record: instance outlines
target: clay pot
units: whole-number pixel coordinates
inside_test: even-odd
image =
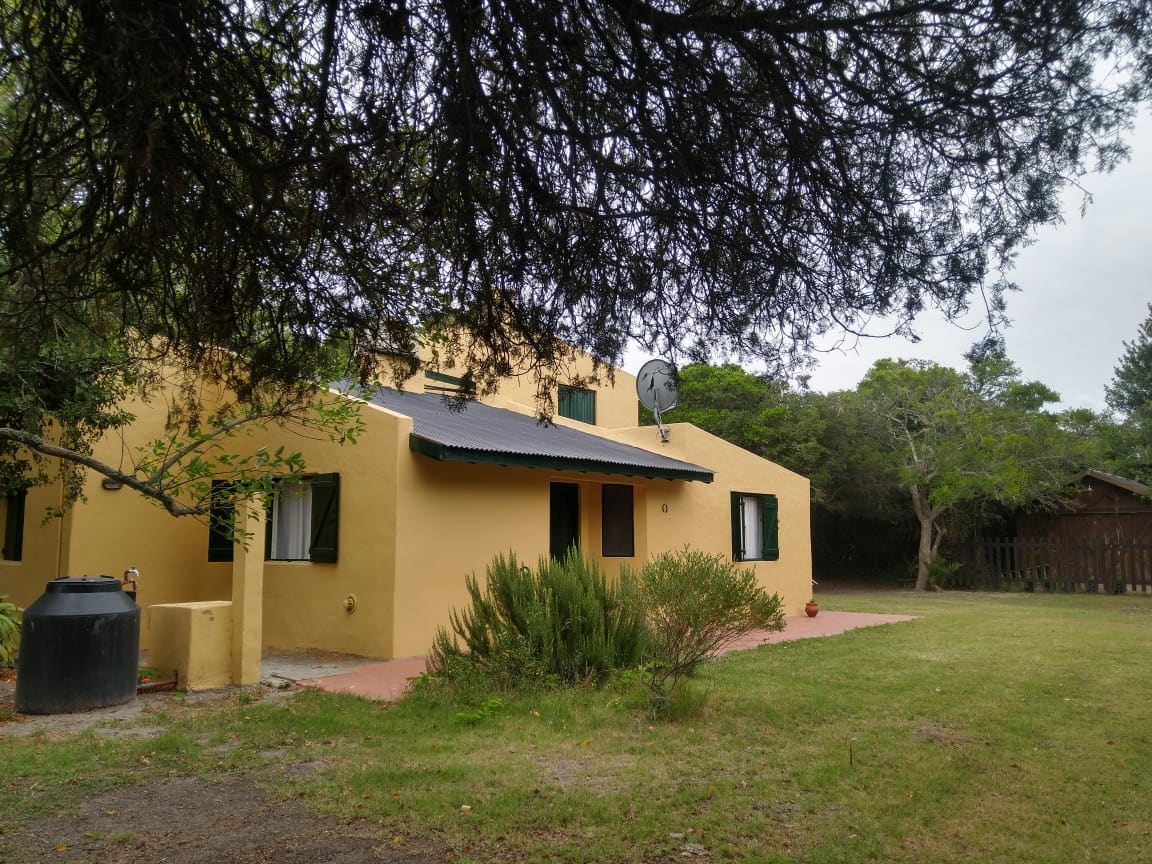
[[[816,617],[819,611],[819,604],[814,600],[806,603],[804,608],[805,614],[809,617]]]

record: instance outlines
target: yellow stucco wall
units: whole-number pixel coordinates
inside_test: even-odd
[[[176,517],[128,487],[108,491],[102,487],[103,476],[89,471],[84,486],[84,499],[71,508],[66,526],[62,576],[102,575],[120,577],[129,566],[136,566],[139,571],[137,602],[143,608],[158,604],[229,598],[230,569],[208,564],[206,555],[207,531],[205,523],[189,517]],[[95,446],[94,457],[113,466],[129,465],[138,447],[164,436],[168,407],[161,397],[149,402],[133,400],[126,406],[137,419],[119,435],[107,435]],[[150,645],[146,627],[141,632],[141,647]],[[209,406],[213,395],[205,393]]]
[[[540,472],[494,466],[436,462],[409,452],[400,454],[399,495],[404,503],[398,514],[397,530],[400,541],[397,552],[394,604],[395,631],[394,656],[412,656],[428,652],[436,626],[447,623],[449,609],[463,607],[467,600],[464,582],[466,574],[475,572],[483,585],[484,567],[496,554],[514,551],[521,560],[531,565],[548,550],[548,485]]]
[[[148,607],[146,628],[151,646],[149,663],[164,679],[175,670],[178,688],[184,690],[198,690],[222,687],[232,683],[232,632],[233,626],[232,603],[228,601],[206,601],[180,604],[162,604]]]
[[[270,647],[313,647],[383,658],[426,653],[437,627],[448,624],[450,610],[467,604],[464,575],[483,572],[494,555],[512,550],[529,565],[548,552],[550,483],[578,482],[581,496],[581,549],[596,559],[601,555],[600,492],[602,483],[625,483],[634,486],[635,557],[601,559],[605,572],[614,577],[624,563],[638,566],[654,554],[687,544],[727,556],[731,551],[730,492],[774,494],[779,498],[780,560],[751,564],[766,589],[782,594],[789,614],[796,614],[812,592],[808,480],[688,425],[673,424],[670,443],[660,444],[655,428],[596,428],[597,434],[716,470],[715,484],[433,461],[410,450],[411,419],[379,406],[363,405],[364,431],[356,445],[341,445],[272,427],[240,442],[247,449],[265,444],[302,452],[310,472],[340,474],[339,554],[337,563],[263,562],[263,645]],[[55,575],[120,574],[129,564],[139,567],[141,606],[231,599],[232,564],[207,562],[208,527],[201,521],[174,518],[129,489],[107,492],[94,475],[87,484],[87,499],[67,516],[25,537],[25,562],[0,565],[0,594],[12,583],[14,599],[27,604]],[[164,407],[135,406],[139,419],[122,439],[110,436],[98,449],[98,456],[117,465],[121,446],[133,446],[161,434]],[[630,426],[635,422],[634,377],[619,372],[613,394],[598,399],[598,418]],[[501,399],[520,410],[535,410],[518,402],[530,388],[508,385]],[[44,570],[48,577],[6,576]],[[348,597],[355,598],[355,612],[345,611]],[[28,514],[44,507],[29,500]],[[37,499],[59,491],[36,490]]]
[[[411,420],[374,405],[363,404],[361,415],[366,427],[356,444],[341,444],[270,431],[268,440],[301,451],[310,472],[340,474],[340,513],[337,563],[265,561],[263,644],[270,647],[313,647],[377,657],[392,657],[393,624],[392,607],[396,539],[397,481],[397,452],[407,453]],[[349,596],[355,597],[356,611],[348,612],[344,605]]]
[[[622,370],[615,370],[612,382],[608,380],[608,369],[601,368],[598,372],[600,383],[585,385],[596,391],[596,427],[614,428],[636,426],[638,414],[635,377]],[[498,406],[533,413],[537,411],[536,399],[537,385],[532,376],[522,376],[515,378],[505,379],[497,393],[484,401]],[[561,376],[562,382],[588,378],[593,375],[593,360],[586,355],[580,354],[566,376]],[[587,424],[571,421],[574,427],[587,429]],[[553,406],[555,411],[558,392],[552,392]]]
[[[402,507],[399,512],[395,604],[395,657],[427,653],[437,626],[448,626],[450,609],[461,609],[469,603],[464,578],[473,572],[483,586],[486,566],[498,554],[514,552],[522,562],[534,567],[539,558],[549,553],[550,487],[553,482],[577,483],[580,488],[580,545],[587,555],[598,557],[601,551],[600,484],[628,482],[625,478],[603,475],[555,472],[547,470],[434,461],[411,452],[400,453],[400,480]],[[624,562],[634,566],[645,559],[642,486],[633,501],[637,525],[636,557],[603,559],[604,571],[614,577]]]
[[[550,482],[578,482],[581,487],[581,535],[583,548],[591,555],[600,554],[600,484],[630,482],[625,478],[451,462],[442,464],[412,452],[409,446],[412,419],[376,405],[363,406],[366,429],[356,445],[342,446],[270,433],[268,441],[300,449],[311,472],[339,472],[341,486],[339,560],[336,564],[268,561],[264,563],[264,643],[270,647],[314,647],[380,657],[426,654],[437,627],[447,625],[451,609],[466,606],[465,575],[475,572],[482,582],[486,566],[496,554],[513,551],[530,566],[548,552]],[[608,575],[615,575],[622,563],[640,564],[646,555],[643,486],[635,494],[637,554],[632,559],[612,558],[602,562]],[[348,614],[343,605],[349,594],[356,598],[356,612]]]
[[[264,443],[302,451],[310,472],[339,472],[341,483],[340,551],[338,563],[265,562],[263,602],[263,642],[270,647],[318,647],[370,656],[390,656],[392,579],[394,554],[396,485],[393,479],[401,424],[405,452],[411,421],[366,405],[362,413],[366,428],[361,444],[341,446],[325,439],[307,438],[273,427],[236,442],[248,452]],[[85,484],[85,498],[68,511],[67,517],[25,536],[24,562],[0,564],[0,594],[10,582],[14,600],[24,605],[42,592],[44,582],[58,575],[121,575],[129,565],[140,569],[138,601],[143,608],[159,604],[231,600],[232,563],[207,561],[208,528],[204,520],[172,516],[131,489],[103,490],[100,475],[90,473]],[[137,418],[123,436],[109,436],[97,445],[95,456],[114,465],[121,464],[121,448],[133,448],[162,435],[167,410],[163,402],[129,405]],[[29,531],[38,522],[30,517],[43,511],[39,498],[60,494],[57,488],[32,490],[27,507]],[[350,594],[357,598],[357,611],[348,614],[343,605]],[[148,627],[141,634],[141,647],[151,647]],[[56,538],[63,532],[63,550]]]
[[[58,485],[31,488],[28,492],[25,502],[22,557],[20,561],[0,560],[0,594],[9,594],[8,601],[25,608],[43,593],[46,583],[64,574],[61,570],[62,535],[67,525],[67,519],[58,517],[45,518],[48,511],[59,508],[61,503],[61,491]]]
[[[646,499],[651,481],[639,478],[605,475],[592,480],[584,479],[580,480],[581,518],[581,550],[587,556],[595,560],[609,578],[617,578],[622,567],[627,566],[636,571],[649,557]],[[603,484],[620,484],[633,486],[633,508],[634,554],[630,557],[617,556],[603,557],[602,488]],[[573,476],[558,476],[554,479],[561,482],[573,482]]]
[[[551,482],[574,482],[580,486],[580,547],[584,553],[596,559],[611,578],[625,564],[639,568],[650,556],[689,545],[714,554],[731,555],[731,493],[772,494],[779,499],[780,558],[776,561],[746,562],[766,590],[780,594],[788,614],[798,614],[811,594],[811,553],[808,480],[687,424],[677,424],[668,445],[660,445],[654,427],[604,433],[615,439],[716,470],[716,480],[711,484],[458,463],[438,463],[413,453],[400,453],[399,493],[404,505],[399,512],[395,607],[395,656],[426,653],[436,626],[447,626],[449,610],[467,605],[464,575],[474,572],[483,584],[484,567],[496,554],[512,550],[529,565],[548,552],[549,536],[549,491]],[[634,486],[635,557],[602,558],[601,484],[622,483]]]
[[[811,594],[810,485],[808,479],[688,424],[671,424],[668,443],[661,443],[655,426],[605,432],[608,437],[674,458],[690,462],[715,470],[715,478],[712,484],[650,481],[647,498],[648,546],[651,555],[689,543],[705,552],[732,555],[731,493],[770,494],[778,496],[780,557],[777,561],[747,562],[741,565],[755,570],[760,583],[767,591],[779,593],[784,602],[787,615],[799,614]]]
[[[576,352],[574,357],[557,374],[560,383],[580,385],[596,391],[596,426],[610,428],[635,426],[638,416],[635,376],[620,369],[610,371],[605,365],[597,369],[592,357],[583,352]],[[526,373],[504,378],[495,393],[483,397],[486,403],[534,415],[540,409],[537,400],[539,384],[534,374]],[[419,351],[420,362],[427,368],[438,368],[446,374],[454,375],[459,373],[452,358],[440,354],[426,346]],[[421,372],[402,384],[403,389],[423,393],[425,380]],[[557,387],[553,387],[550,394],[555,411],[558,394]],[[381,367],[382,374],[387,378],[387,364]],[[589,383],[593,376],[597,383]],[[586,424],[575,423],[578,428]],[[394,385],[390,378],[387,383]]]

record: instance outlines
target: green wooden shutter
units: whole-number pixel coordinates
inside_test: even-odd
[[[208,562],[231,562],[234,557],[234,545],[232,536],[235,508],[231,496],[234,484],[221,480],[212,480],[209,521]]]
[[[778,560],[779,554],[778,507],[778,498],[773,495],[762,495],[761,500],[761,513],[763,537],[763,560]]]
[[[7,503],[2,554],[3,560],[22,561],[22,548],[26,491],[20,491],[6,496]]]
[[[635,553],[634,532],[634,495],[632,486],[621,484],[603,484],[602,489],[601,516],[602,526],[602,541],[601,552],[604,557],[633,557]]]
[[[279,480],[273,484],[272,493],[265,499],[265,561],[272,560],[272,547],[273,527],[274,503],[279,492]]]
[[[580,419],[589,424],[595,425],[596,421],[596,396],[595,391],[589,390],[579,391],[578,401],[581,403],[578,412]]]
[[[557,411],[560,416],[594,425],[596,421],[595,402],[595,391],[561,385],[558,394]]]
[[[312,534],[309,550],[309,557],[312,562],[335,563],[338,558],[339,498],[339,473],[317,475],[308,479],[312,492],[311,530]]]
[[[732,554],[732,561],[743,561],[743,546],[741,537],[742,531],[742,520],[741,493],[731,492],[731,499]]]

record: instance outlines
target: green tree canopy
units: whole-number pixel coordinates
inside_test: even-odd
[[[898,485],[896,467],[890,454],[874,445],[874,418],[863,411],[855,392],[826,394],[791,387],[764,374],[753,374],[736,365],[690,364],[679,371],[679,398],[677,407],[664,416],[670,422],[688,422],[807,477],[811,482],[813,530],[821,539],[813,548],[815,566],[839,572],[848,567],[858,574],[891,569],[907,543],[910,516],[906,496]],[[642,419],[652,422],[651,415],[642,411]]]
[[[1140,413],[1152,405],[1152,304],[1149,304],[1149,315],[1140,326],[1137,336],[1133,341],[1123,341],[1124,352],[1114,372],[1114,376],[1106,391],[1107,404],[1122,415],[1129,416]]]
[[[970,355],[972,369],[967,375],[926,361],[877,361],[854,393],[861,412],[871,418],[869,442],[896,470],[896,482],[906,495],[919,526],[916,589],[928,588],[932,570],[950,522],[960,515],[979,516],[981,508],[1034,505],[1047,499],[1056,500],[1081,464],[1083,453],[1055,416],[1039,409],[1058,396],[1038,382],[1020,382],[1018,369],[1000,353]]]
[[[1106,444],[1115,470],[1122,475],[1145,482],[1152,482],[1152,304],[1149,304],[1149,315],[1142,323],[1134,340],[1123,342],[1124,351],[1115,369],[1113,378],[1106,390],[1106,400],[1109,407],[1120,416],[1111,426],[1104,427]]]
[[[786,384],[763,375],[755,375],[734,364],[715,365],[691,364],[678,371],[679,398],[677,407],[664,416],[670,422],[688,422],[743,448],[813,479],[817,494],[823,489],[827,454],[823,444],[824,422],[818,407],[820,399],[818,395],[792,389]]]
[[[1058,195],[1068,178],[1122,157],[1121,135],[1146,92],[1151,11],[1144,0],[765,3],[724,0],[715,3],[300,0],[11,0],[0,9],[0,341],[22,332],[9,355],[16,367],[61,378],[88,369],[78,387],[101,389],[104,409],[156,354],[222,381],[242,398],[309,400],[333,336],[348,337],[354,361],[379,348],[410,353],[421,334],[467,334],[463,368],[481,387],[524,366],[546,369],[572,344],[608,361],[619,358],[629,337],[661,353],[731,351],[786,365],[821,331],[893,312],[906,322],[927,304],[956,314],[1037,225],[1058,219]],[[76,429],[69,452],[84,453],[87,429],[109,425],[86,397],[42,408]],[[16,410],[2,428],[37,434]]]

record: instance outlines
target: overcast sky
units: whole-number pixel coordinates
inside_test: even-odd
[[[1060,393],[1065,407],[1104,408],[1104,389],[1123,350],[1122,341],[1134,339],[1152,298],[1152,119],[1142,116],[1131,138],[1132,158],[1109,175],[1091,175],[1082,184],[1093,200],[1082,218],[1079,209],[1083,194],[1073,189],[1065,198],[1065,223],[1040,230],[1035,244],[1022,251],[1010,276],[1021,289],[1007,297],[1007,313],[1012,325],[1004,332],[1008,355],[1021,369],[1026,378],[1039,380]],[[937,313],[925,313],[915,324],[922,340],[916,344],[900,338],[849,340],[836,349],[833,337],[826,340],[810,379],[810,387],[824,392],[854,388],[875,360],[885,357],[927,359],[963,370],[963,353],[987,332],[981,311],[974,308],[967,330],[943,321]],[[633,374],[645,358],[630,352],[624,367]],[[885,333],[884,322],[877,322],[873,332]]]
[[[1022,251],[1010,276],[1021,289],[1007,298],[1010,327],[1004,332],[1008,356],[1020,367],[1026,378],[1039,380],[1059,392],[1066,407],[1104,407],[1104,390],[1123,350],[1123,341],[1134,339],[1152,298],[1152,119],[1142,117],[1131,138],[1132,158],[1108,175],[1091,175],[1082,182],[1093,199],[1082,217],[1079,210],[1083,194],[1074,190],[1065,196],[1065,224],[1041,229],[1035,244]],[[938,314],[918,319],[921,342],[914,344],[899,338],[862,340],[818,356],[819,364],[809,381],[814,390],[853,389],[874,361],[882,357],[921,358],[963,369],[963,353],[987,331],[983,321],[975,309],[967,331],[942,321]]]

